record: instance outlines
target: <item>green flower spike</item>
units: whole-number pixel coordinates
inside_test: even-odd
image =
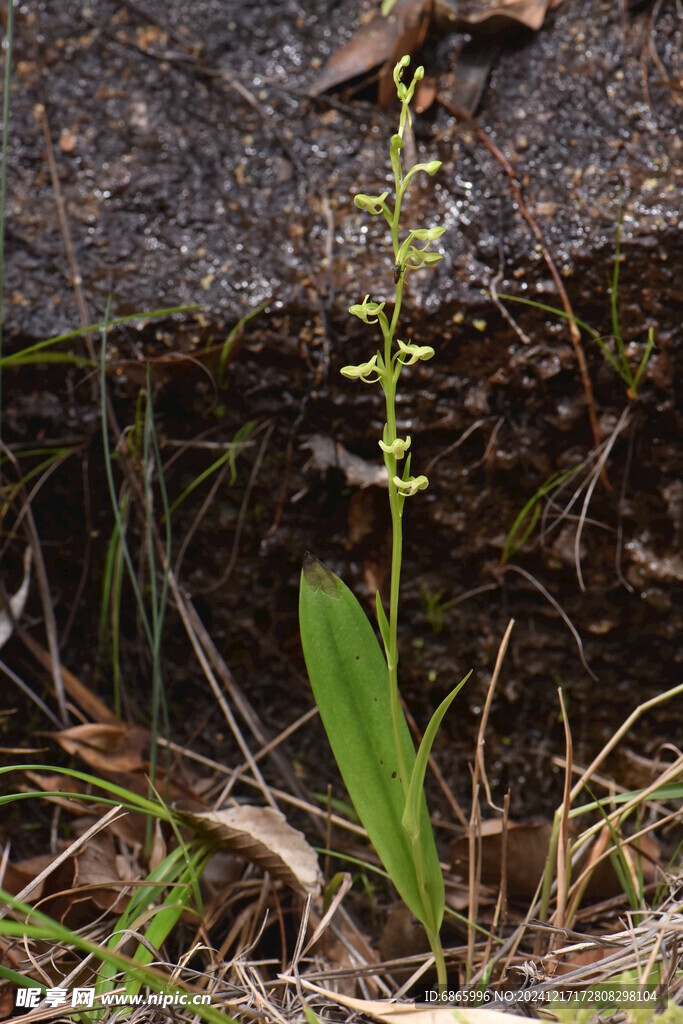
[[[383,452],[387,454],[392,454],[396,460],[401,460],[404,456],[406,452],[410,447],[411,441],[410,435],[408,435],[405,440],[397,437],[391,445],[387,445],[381,439],[378,443]]]
[[[398,357],[398,361],[405,366],[409,366],[420,360],[426,361],[435,355],[435,350],[429,346],[420,346],[410,343],[407,344],[397,338],[397,343],[400,350]]]
[[[357,365],[348,365],[341,368],[341,374],[350,379],[358,379],[367,384],[375,383],[381,379],[381,375],[377,366],[378,355],[377,354],[365,363]],[[378,375],[369,380],[369,375],[374,372]]]
[[[409,497],[415,495],[418,491],[425,490],[428,486],[428,480],[426,476],[422,475],[416,477],[410,477],[404,480],[394,475],[393,482],[396,487],[401,493],[403,497]]]

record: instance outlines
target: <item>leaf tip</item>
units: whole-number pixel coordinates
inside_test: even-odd
[[[306,552],[303,561],[303,579],[313,592],[322,592],[328,596],[337,599],[340,595],[340,580],[326,565],[310,552]]]

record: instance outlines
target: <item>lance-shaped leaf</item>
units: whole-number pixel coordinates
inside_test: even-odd
[[[416,873],[412,843],[401,823],[405,806],[404,790],[394,747],[387,666],[372,627],[358,601],[344,583],[320,561],[308,554],[304,561],[300,593],[300,631],[309,678],[326,732],[348,793],[376,851],[403,901],[420,921],[436,933],[440,925],[431,908],[443,901],[443,881],[424,796],[418,800],[422,859],[431,891],[421,892]],[[407,774],[414,772],[415,752],[404,715],[400,711],[400,734]]]
[[[431,749],[439,727],[447,710],[457,694],[471,676],[471,670],[441,703],[434,713],[424,734],[418,753],[414,769],[411,776],[402,823],[408,834],[414,839],[418,837],[422,824],[420,818],[420,800],[423,793],[425,775]]]

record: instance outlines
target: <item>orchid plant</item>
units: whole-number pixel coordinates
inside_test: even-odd
[[[357,194],[354,205],[373,216],[384,216],[391,233],[395,291],[392,311],[367,296],[349,312],[381,333],[381,348],[365,362],[342,367],[343,376],[367,384],[380,384],[386,402],[386,423],[379,443],[386,469],[392,524],[392,553],[389,610],[387,615],[378,591],[376,595],[376,615],[383,648],[357,599],[339,578],[311,554],[304,561],[300,593],[300,627],[305,658],[314,696],[345,785],[370,839],[402,900],[422,923],[435,959],[438,986],[446,987],[447,979],[440,932],[445,907],[444,882],[424,793],[424,781],[429,754],[441,720],[469,674],[443,699],[428,725],[416,754],[399,697],[397,632],[405,502],[429,486],[426,475],[411,475],[411,436],[399,436],[396,414],[397,384],[404,368],[434,357],[434,348],[404,341],[396,337],[406,277],[414,271],[440,262],[442,254],[429,248],[444,234],[443,226],[411,228],[402,239],[400,233],[401,206],[412,179],[421,172],[434,176],[442,164],[437,160],[416,164],[404,173],[402,162],[405,132],[411,127],[410,102],[425,70],[418,66],[409,85],[403,83],[403,74],[410,61],[405,55],[394,68],[394,80],[401,107],[398,132],[391,138],[390,157],[394,180],[393,207],[388,189],[379,195]]]

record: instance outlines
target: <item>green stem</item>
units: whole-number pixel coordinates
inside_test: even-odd
[[[402,513],[404,501],[392,479],[398,474],[397,461],[394,455],[385,453],[392,524],[392,554],[390,591],[388,663],[392,725],[399,774],[405,796],[407,797],[409,781],[401,739],[400,720],[400,705],[398,689],[398,651],[397,646],[398,612],[402,558]],[[402,273],[396,282],[393,313],[390,324],[384,331],[384,363],[387,371],[383,386],[386,401],[387,433],[386,444],[391,445],[397,437],[395,398],[400,365],[395,373],[392,358],[392,349],[402,305],[403,278]],[[430,915],[431,903],[428,897],[422,845],[419,837],[412,844],[413,858],[418,886],[426,916]],[[399,157],[395,171],[396,201],[391,225],[393,252],[396,260],[400,249],[398,234],[401,204],[404,188]],[[443,951],[438,929],[425,928],[435,960],[439,989],[444,990],[447,981]]]
[[[440,993],[444,993],[448,988],[446,968],[444,954],[439,932],[432,932],[428,929],[425,930],[429,941],[431,950],[434,956],[437,976],[437,989]]]

